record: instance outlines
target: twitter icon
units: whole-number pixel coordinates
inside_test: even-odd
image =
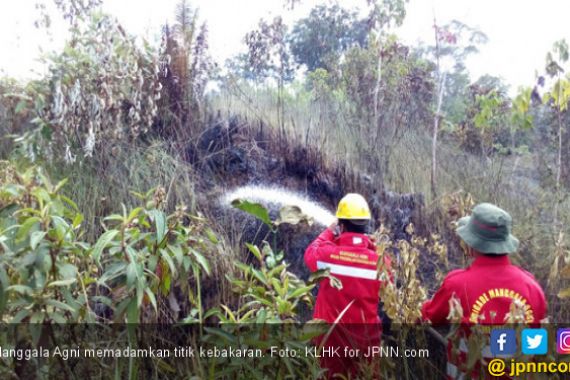
[[[523,354],[534,355],[542,355],[547,354],[548,348],[548,334],[546,329],[524,329],[522,332],[522,340],[521,338],[522,352]]]

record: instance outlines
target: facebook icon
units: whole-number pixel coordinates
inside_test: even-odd
[[[514,355],[517,349],[516,340],[516,334],[514,329],[496,329],[491,331],[491,335],[490,344],[491,354],[495,356],[500,355]]]

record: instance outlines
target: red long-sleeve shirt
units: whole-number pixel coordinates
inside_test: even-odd
[[[329,228],[318,236],[308,247],[304,255],[305,263],[312,272],[329,267],[331,275],[339,279],[342,284],[342,289],[337,289],[332,286],[329,279],[321,280],[313,317],[331,323],[338,322],[326,342],[322,342],[323,336],[316,338],[315,342],[317,346],[334,349],[340,348],[339,352],[344,353],[343,347],[358,348],[362,353],[367,352],[369,347],[380,346],[382,328],[378,314],[380,281],[378,280],[377,265],[379,257],[371,240],[365,234],[351,233],[343,233],[337,238]],[[341,354],[341,357],[323,357],[319,359],[322,368],[327,368],[327,378],[334,378],[334,374],[342,374],[347,377],[356,377],[358,370],[358,362],[363,358],[355,358]],[[384,261],[389,266],[389,260]]]
[[[452,271],[445,278],[440,288],[431,299],[424,303],[422,309],[422,315],[424,319],[429,320],[434,324],[440,324],[447,323],[447,317],[449,313],[449,300],[453,294],[459,299],[463,310],[463,322],[474,324],[505,324],[505,316],[509,311],[513,300],[518,300],[525,311],[525,318],[527,323],[537,323],[546,317],[546,303],[543,290],[531,274],[512,264],[507,256],[494,257],[480,256],[474,260],[471,266],[465,269]]]
[[[512,264],[507,256],[496,257],[479,256],[474,261],[471,266],[465,269],[452,271],[445,278],[440,288],[431,299],[424,303],[422,309],[422,317],[434,324],[443,324],[450,323],[447,319],[450,311],[449,301],[453,295],[459,300],[463,313],[460,344],[455,349],[460,351],[454,353],[451,340],[447,346],[448,361],[446,369],[447,373],[447,379],[455,379],[460,377],[489,379],[494,378],[511,379],[507,376],[497,377],[491,377],[488,370],[477,364],[472,370],[471,374],[466,375],[466,368],[467,358],[475,353],[470,353],[465,338],[470,332],[469,325],[476,324],[501,325],[505,323],[505,318],[514,300],[518,300],[520,305],[524,308],[526,323],[536,324],[546,317],[546,301],[542,289],[531,274]],[[491,360],[488,347],[480,352],[486,360]]]
[[[377,271],[378,255],[374,244],[367,235],[356,233],[343,233],[337,238],[330,229],[325,229],[308,247],[304,256],[305,262],[309,269],[313,272],[319,269],[330,268],[330,274],[342,281],[342,289],[335,289],[328,280],[321,281],[314,312],[314,318],[321,319],[331,323],[336,321],[340,314],[346,309],[339,322],[348,323],[379,323],[378,311],[380,282],[377,278]]]

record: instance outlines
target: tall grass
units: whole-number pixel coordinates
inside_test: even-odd
[[[101,159],[85,159],[72,164],[61,163],[44,166],[54,178],[69,178],[68,182],[64,190],[65,195],[75,200],[81,207],[88,225],[90,237],[96,236],[100,231],[100,217],[112,211],[121,210],[121,204],[128,206],[133,206],[137,204],[137,199],[133,193],[148,190],[159,186],[165,188],[167,209],[171,211],[179,204],[185,204],[191,212],[196,212],[196,199],[194,174],[191,166],[169,152],[166,144],[156,141],[148,144],[124,145],[109,147],[100,155]]]
[[[361,121],[349,117],[342,99],[329,102],[314,98],[299,85],[293,85],[287,91],[285,97],[286,132],[309,145],[316,146],[331,159],[340,160],[356,170],[364,171],[373,178],[372,182],[377,184],[379,179],[387,189],[397,192],[423,194],[427,213],[432,218],[440,218],[447,213],[441,200],[448,194],[460,192],[471,194],[475,202],[492,202],[509,211],[513,217],[514,223],[513,232],[521,241],[519,252],[513,256],[513,261],[534,274],[546,290],[553,316],[558,314],[564,306],[557,296],[558,290],[547,286],[547,278],[558,251],[555,243],[561,231],[565,237],[570,236],[570,197],[563,196],[559,208],[560,222],[556,228],[553,213],[555,201],[555,192],[548,184],[543,182],[537,152],[526,153],[520,156],[495,154],[485,157],[469,153],[461,149],[451,136],[443,134],[438,149],[438,188],[439,198],[432,199],[430,189],[431,139],[428,125],[407,126],[402,136],[391,144],[389,165],[385,171],[369,164],[380,162],[383,151],[366,148],[369,141],[363,141],[366,135],[358,131],[364,127]],[[277,126],[270,121],[277,120],[275,92],[267,88],[256,88],[235,83],[212,100],[214,107],[228,114],[242,114],[251,120],[262,119],[272,126]],[[430,224],[437,229],[450,229],[444,220],[433,220]],[[459,251],[449,255],[462,255]]]

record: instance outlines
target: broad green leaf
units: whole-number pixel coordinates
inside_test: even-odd
[[[204,313],[203,318],[204,320],[209,318],[213,316],[219,316],[221,315],[221,311],[217,308],[213,308],[211,309],[210,309]]]
[[[21,241],[26,237],[27,237],[32,229],[33,228],[39,224],[40,220],[40,218],[36,217],[29,217],[20,227],[16,235],[16,241]]]
[[[271,220],[269,214],[268,210],[262,205],[258,203],[254,203],[244,200],[237,199],[232,201],[231,205],[235,208],[239,209],[246,212],[255,217],[264,223],[272,229],[273,229],[273,225]]]
[[[68,263],[64,263],[62,264],[58,264],[58,268],[59,274],[64,280],[75,279],[77,275],[77,268],[73,265]]]
[[[104,218],[104,221],[110,221],[121,222],[123,221],[123,217],[122,216],[117,214],[113,214],[113,215],[108,216]]]
[[[61,180],[55,187],[53,192],[55,193],[59,192],[68,181],[68,179],[66,178],[62,180]]]
[[[225,312],[227,317],[225,318],[229,320],[229,322],[237,322],[237,320],[235,314],[231,311],[230,307],[229,309],[226,305],[220,305],[221,307]]]
[[[68,231],[70,230],[70,227],[66,221],[62,218],[58,216],[52,216],[51,218],[53,225],[55,228],[56,233],[59,240],[64,240]]]
[[[211,242],[214,244],[218,244],[219,242],[218,238],[217,237],[214,232],[210,228],[206,228],[205,231],[206,235],[210,241]]]
[[[101,236],[93,248],[91,254],[93,258],[96,262],[99,262],[101,254],[103,251],[107,246],[115,237],[119,232],[118,230],[110,230],[101,235]]]
[[[128,219],[129,222],[133,221],[140,213],[143,209],[142,207],[138,207],[138,208],[133,209],[130,213],[127,219]]]
[[[62,280],[50,282],[48,285],[48,287],[59,287],[59,286],[63,287],[71,285],[75,283],[76,281],[76,279],[74,278],[72,279]]]
[[[266,322],[267,312],[265,308],[262,308],[257,314],[256,322],[259,326],[260,325]]]
[[[75,311],[74,308],[69,305],[62,302],[58,301],[54,299],[50,299],[46,301],[46,304],[65,311],[73,312]]]
[[[156,298],[154,294],[149,287],[145,288],[145,292],[155,311],[156,313],[157,311],[157,305]]]
[[[158,257],[153,255],[153,256],[148,257],[147,265],[146,265],[148,270],[154,273],[156,270],[156,269],[158,262]]]
[[[251,266],[238,262],[237,263],[236,261],[235,266],[247,275],[248,274],[251,272],[252,268]]]
[[[50,202],[51,198],[49,194],[44,188],[38,187],[33,192],[33,194],[40,203],[43,202],[44,204]]]
[[[202,254],[197,251],[193,249],[190,249],[190,250],[192,254],[203,269],[206,273],[208,276],[211,273],[209,264],[207,260]]]
[[[267,285],[267,281],[268,283],[266,276],[260,271],[254,268],[252,268],[252,272],[255,277],[261,282],[265,285]]]
[[[277,263],[274,256],[270,256],[266,258],[266,263],[269,268],[274,268]]]
[[[154,220],[156,232],[156,238],[157,244],[161,242],[164,238],[166,234],[166,217],[164,213],[162,211],[154,209],[154,210],[149,211],[149,213],[153,220]]]
[[[58,195],[59,199],[60,199],[70,207],[77,213],[79,213],[79,209],[76,204],[75,202],[74,202],[69,198],[63,195]]]
[[[2,287],[0,287],[0,318],[1,318],[3,314],[6,307],[8,296],[6,292],[5,293]]]
[[[172,245],[168,246],[168,248],[172,253],[178,265],[181,266],[183,265],[184,254],[183,253],[182,247],[180,245],[174,244],[176,245]]]
[[[176,278],[177,276],[177,269],[172,260],[172,259],[166,250],[162,249],[160,249],[160,252],[161,256],[165,261],[168,265],[173,277]]]
[[[32,295],[33,291],[31,287],[24,285],[12,285],[7,288],[6,287],[6,291],[13,291],[23,295]]]
[[[314,285],[312,285],[310,286],[303,287],[293,290],[289,295],[290,298],[296,298],[301,296],[305,294],[310,292],[314,287]]]
[[[33,250],[35,250],[44,237],[45,237],[46,233],[45,231],[33,231],[30,238],[30,248]]]
[[[132,288],[134,285],[137,278],[137,264],[133,261],[128,264],[126,272],[127,286],[127,287]]]
[[[19,311],[9,323],[14,323],[14,324],[22,322],[22,320],[23,320],[30,315],[31,311],[32,310],[27,309],[23,309]]]
[[[53,312],[49,314],[49,316],[52,320],[54,322],[58,324],[64,324],[68,323],[68,321],[61,313],[57,312]]]
[[[72,224],[73,228],[76,228],[80,226],[84,219],[84,217],[82,214],[78,213],[77,213],[74,218]]]
[[[246,243],[246,245],[249,250],[260,262],[262,261],[262,257],[261,252],[258,247],[252,244],[248,243]]]
[[[172,278],[170,272],[169,272],[164,275],[163,276],[161,286],[161,290],[163,295],[168,295],[170,291],[172,280]]]
[[[32,324],[38,323],[42,323],[44,319],[44,315],[45,316],[43,312],[35,312],[30,318],[30,323],[34,323]]]
[[[10,281],[6,271],[3,265],[0,265],[0,286],[3,288],[0,290],[4,291],[9,287]]]
[[[135,299],[134,299],[128,304],[127,311],[127,323],[132,324],[138,323],[139,321],[139,309],[137,305],[137,303]]]
[[[109,281],[113,280],[117,277],[123,274],[123,271],[126,269],[127,263],[123,262],[116,262],[118,263],[111,264],[97,281],[100,284],[104,284]]]
[[[22,185],[11,184],[7,184],[7,185],[0,187],[0,194],[7,197],[7,198],[11,197],[15,197],[16,198],[20,196],[21,192],[25,191],[25,187],[21,186]]]
[[[286,290],[281,285],[279,280],[275,278],[271,278],[271,283],[273,287],[277,292],[277,294],[281,297],[285,294]]]
[[[146,285],[145,280],[144,282],[144,277],[139,277],[137,278],[136,289],[137,307],[139,308],[142,306],[144,297],[144,292]]]

